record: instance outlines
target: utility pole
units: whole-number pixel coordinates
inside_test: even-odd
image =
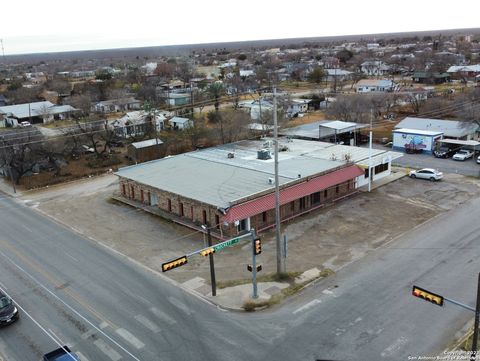
[[[277,277],[286,272],[285,261],[283,255],[283,251],[281,239],[280,218],[280,199],[279,184],[279,180],[278,145],[277,113],[277,109],[276,88],[273,88],[273,109],[274,131],[274,153],[275,185],[275,206],[276,238],[277,269]]]
[[[216,279],[215,275],[214,262],[213,253],[210,253],[209,256],[210,268],[211,282],[212,292],[212,296],[216,296]],[[209,226],[208,224],[204,226],[201,227],[205,230],[207,230],[207,237],[208,247],[212,247],[212,242],[211,231]]]
[[[372,160],[372,132],[373,112],[373,108],[370,113],[370,123],[369,142],[369,149],[368,168],[368,192],[371,192],[371,186],[372,174],[371,176],[372,166],[371,162]]]
[[[477,347],[478,333],[480,314],[480,272],[478,278],[477,292],[477,296],[475,313],[474,328],[473,332],[472,349],[471,360],[476,360]]]

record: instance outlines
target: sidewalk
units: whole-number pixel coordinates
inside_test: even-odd
[[[12,182],[3,177],[0,177],[0,193],[3,193],[11,197],[17,198],[22,196],[22,192],[15,187],[15,193],[14,191],[14,187],[12,184]]]
[[[290,284],[286,282],[257,282],[257,298],[253,298],[253,286],[252,282],[230,287],[216,289],[216,296],[212,296],[212,289],[209,281],[207,282],[204,278],[196,277],[180,284],[185,288],[194,292],[205,298],[224,309],[240,311],[244,311],[250,305],[257,304],[261,307],[267,306],[271,302],[273,298],[282,298],[282,291],[288,288]],[[295,286],[305,287],[311,282],[319,279],[321,272],[317,268],[313,268],[304,272],[295,279]]]
[[[404,177],[407,176],[408,170],[408,169],[396,167],[392,167],[392,171],[390,175],[383,178],[374,182],[372,182],[371,186],[371,190],[373,190],[394,181]],[[358,188],[360,192],[368,192],[368,185],[365,185]]]

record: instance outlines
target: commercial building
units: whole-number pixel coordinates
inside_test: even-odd
[[[402,129],[395,129],[392,131],[393,137],[393,149],[414,153],[425,153],[432,154],[436,146],[437,141],[443,138],[443,132],[438,131],[434,131],[400,128]]]
[[[449,120],[424,118],[406,117],[395,126],[395,129],[405,129],[435,132],[439,132],[443,133],[443,138],[466,140],[478,140],[479,125],[474,122],[472,122]]]
[[[116,198],[129,204],[144,208],[163,217],[193,228],[208,224],[215,227],[213,234],[221,239],[232,236],[254,227],[258,232],[273,227],[275,222],[275,182],[272,140],[265,139],[260,141],[244,141],[187,153],[120,169],[116,174],[119,178],[120,194]],[[369,176],[376,180],[390,173],[391,162],[399,153],[377,150],[370,151],[364,148],[351,147],[322,142],[283,138],[279,142],[279,179],[281,220],[286,221],[349,196],[356,192],[359,186],[368,183]]]

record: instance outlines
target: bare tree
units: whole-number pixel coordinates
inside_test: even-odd
[[[34,170],[34,169],[44,157],[42,153],[43,142],[40,140],[39,136],[29,131],[27,131],[20,133],[16,133],[16,136],[5,140],[3,137],[1,145],[3,149],[0,153],[0,164],[2,164],[3,168],[9,168],[13,179],[16,184],[19,184],[21,178]]]
[[[81,95],[75,95],[69,98],[68,103],[69,104],[73,106],[75,108],[81,110],[82,114],[86,116],[90,114],[92,104],[91,97],[90,93],[86,93]]]
[[[52,119],[52,111],[51,106],[50,106],[46,104],[42,104],[38,109],[38,113],[42,118],[44,123],[47,123],[51,121]]]

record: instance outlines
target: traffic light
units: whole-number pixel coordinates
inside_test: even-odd
[[[247,265],[247,270],[250,272],[254,271],[253,270],[253,266],[251,265]],[[257,265],[256,267],[256,271],[259,272],[262,270],[262,265]]]
[[[176,259],[162,264],[162,272],[165,272],[174,268],[176,268],[182,266],[187,263],[187,256],[183,256]]]
[[[444,302],[444,297],[433,293],[424,289],[421,288],[414,285],[412,291],[412,295],[416,297],[422,298],[427,301],[431,302],[439,306],[443,306]]]
[[[215,253],[215,249],[212,247],[205,249],[201,251],[200,250],[200,255],[205,256],[207,256],[211,254]]]
[[[254,255],[258,255],[261,254],[262,251],[261,246],[261,240],[260,238],[256,238],[255,240],[254,238]]]

